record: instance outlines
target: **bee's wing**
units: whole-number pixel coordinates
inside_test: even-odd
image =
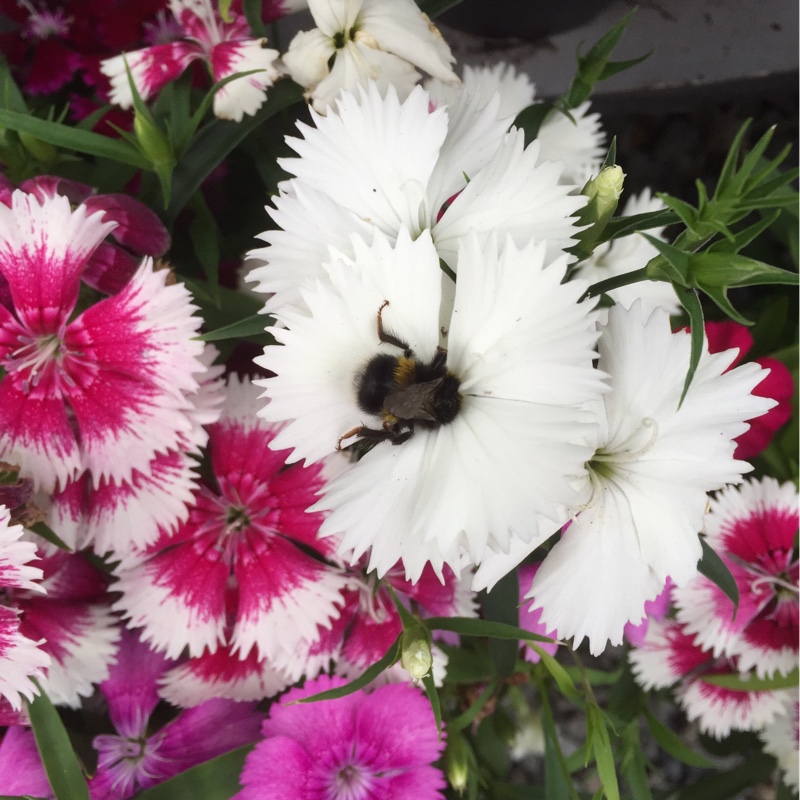
[[[388,393],[384,401],[384,409],[399,419],[404,420],[423,420],[433,422],[437,422],[433,406],[433,399],[442,382],[442,377],[437,379],[392,390]]]

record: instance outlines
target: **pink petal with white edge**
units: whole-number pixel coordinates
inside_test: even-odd
[[[138,93],[145,101],[158,92],[167,84],[178,78],[192,61],[203,57],[202,46],[192,42],[181,41],[149,47],[101,61],[100,71],[109,78],[111,83],[110,101],[124,108],[129,108],[134,104],[126,67],[126,62]]]
[[[59,333],[59,325],[65,323],[77,300],[81,274],[89,257],[97,246],[114,227],[114,223],[103,223],[100,212],[89,216],[86,207],[80,206],[73,211],[67,198],[59,196],[43,198],[41,202],[31,195],[18,190],[13,193],[11,209],[0,204],[0,270],[9,283],[16,312],[19,319],[34,335]]]
[[[16,712],[22,708],[22,696],[30,700],[39,692],[30,678],[44,679],[44,672],[51,663],[50,658],[35,641],[27,638],[20,633],[20,624],[17,613],[0,605],[0,696],[4,697]]]
[[[156,540],[161,532],[169,532],[180,522],[186,521],[197,487],[196,462],[178,451],[157,455],[151,462],[147,473],[134,471],[130,481],[119,482],[102,480],[90,495],[87,522],[90,540],[96,552],[102,554],[112,551],[119,557],[124,557],[133,549],[142,549]]]
[[[84,283],[102,293],[108,295],[116,294],[121,291],[139,269],[141,258],[133,256],[122,248],[110,242],[106,241],[100,244],[90,258],[82,277]]]
[[[120,634],[118,621],[106,605],[56,602],[45,598],[25,602],[22,631],[29,637],[37,636],[47,640],[41,647],[53,657],[43,687],[53,703],[74,708],[80,706],[80,698],[90,696],[94,689],[93,685],[107,679],[110,662],[114,659]]]
[[[182,707],[195,706],[213,698],[222,698],[239,701],[253,701],[271,697],[285,690],[293,681],[277,670],[267,660],[259,661],[255,649],[243,660],[232,653],[230,647],[221,647],[214,653],[206,652],[198,658],[191,659],[168,671],[160,681],[160,695],[169,702]]]
[[[214,113],[216,117],[240,122],[245,115],[253,116],[266,100],[266,89],[281,76],[274,63],[280,54],[277,50],[266,48],[266,39],[222,42],[214,47],[211,54],[211,65],[213,77],[216,82],[235,74],[256,70],[260,71],[235,79],[218,90],[214,98]]]
[[[209,540],[204,538],[197,548],[190,542],[166,549],[142,564],[129,569],[119,569],[119,581],[113,585],[114,590],[122,593],[122,597],[113,605],[114,609],[123,611],[133,627],[143,627],[142,639],[171,658],[177,658],[186,646],[191,656],[199,656],[207,649],[212,653],[223,643],[226,619],[225,597],[230,571],[222,559],[220,551],[214,546],[216,539]]]
[[[44,592],[44,588],[35,581],[40,581],[43,575],[42,568],[27,565],[29,561],[38,560],[35,543],[18,540],[25,534],[22,525],[10,525],[10,511],[4,506],[0,505],[0,588],[5,589],[13,588]]]
[[[718,739],[725,738],[732,730],[758,731],[771,723],[784,709],[784,702],[780,692],[772,691],[737,691],[710,684],[699,679],[688,681],[676,690],[676,696],[686,712],[689,721],[697,720],[699,726],[702,731]]]
[[[669,620],[662,620],[649,624],[644,644],[630,651],[629,657],[637,683],[647,690],[669,687],[693,671],[711,662],[712,658],[711,654],[703,651],[693,643],[693,637],[683,629],[679,623]]]
[[[226,389],[223,376],[225,368],[223,364],[213,364],[220,354],[217,348],[212,345],[207,344],[198,360],[201,369],[195,374],[200,385],[198,391],[187,398],[191,402],[187,414],[192,423],[192,431],[182,444],[187,452],[198,453],[208,443],[208,433],[205,428],[219,420],[226,397]]]
[[[85,516],[90,480],[87,472],[76,479],[66,482],[65,486],[51,495],[46,523],[67,546],[74,550],[79,550],[89,545],[89,531]]]
[[[75,384],[66,390],[80,429],[85,466],[91,471],[96,485],[101,479],[128,480],[135,469],[146,473],[153,455],[178,449],[180,436],[192,430],[186,414],[187,404],[184,394],[198,391],[196,374],[201,368],[197,359],[203,352],[203,343],[193,339],[201,324],[185,288],[181,284],[166,285],[168,270],[153,271],[151,259],[145,259],[138,273],[121,293],[92,306],[70,325],[66,338],[67,348],[83,355],[72,371]]]

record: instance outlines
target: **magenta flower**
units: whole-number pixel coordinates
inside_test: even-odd
[[[150,717],[159,701],[156,683],[169,664],[162,654],[153,652],[127,629],[123,634],[118,662],[112,669],[109,677],[101,686],[116,733],[96,736],[93,743],[98,753],[97,771],[90,783],[91,800],[125,800],[136,792],[157,784],[191,767],[255,740],[263,715],[255,711],[254,705],[221,700],[213,700],[181,713],[159,730],[152,732]]]
[[[23,795],[50,800],[54,795],[40,758],[32,729],[14,723],[9,727],[0,743],[0,793],[4,796],[16,796]]]
[[[111,101],[127,109],[134,103],[125,64],[129,69],[139,95],[145,100],[156,94],[167,84],[177,79],[191,62],[199,60],[207,63],[214,83],[235,74],[253,70],[257,72],[230,82],[217,91],[214,98],[214,112],[217,117],[239,121],[246,115],[254,115],[266,99],[266,90],[281,75],[274,64],[279,51],[265,48],[266,40],[252,39],[249,26],[238,0],[231,4],[226,19],[222,18],[212,0],[171,0],[170,8],[183,33],[184,39],[166,44],[159,44],[105,60],[100,69],[112,81]],[[279,10],[282,3],[273,3]]]
[[[321,466],[285,465],[286,451],[274,451],[268,447],[279,429],[256,416],[261,389],[231,376],[222,418],[208,429],[212,481],[200,488],[187,520],[146,548],[136,564],[122,566],[115,588],[123,594],[116,607],[124,611],[133,626],[144,628],[143,638],[175,658],[186,648],[193,658],[229,645],[239,659],[245,659],[254,648],[260,661],[266,658],[279,671],[294,660],[299,641],[315,639],[318,624],[325,626],[336,616],[346,578],[322,559],[333,557],[334,543],[316,538],[323,515],[307,512],[324,482]]]
[[[421,691],[407,684],[391,684],[380,687],[369,693],[362,691],[334,700],[293,705],[297,700],[346,683],[343,679],[323,676],[299,689],[290,690],[272,709],[262,728],[264,738],[247,758],[240,780],[244,787],[233,800],[371,800],[376,797],[397,800],[442,800],[445,781],[441,771],[432,766],[444,749],[444,738],[440,739],[429,703]]]
[[[715,655],[735,656],[742,671],[754,669],[760,678],[776,673],[787,674],[797,665],[800,606],[798,600],[798,560],[794,550],[798,527],[798,495],[793,483],[780,484],[767,476],[760,481],[750,480],[736,487],[730,487],[712,500],[706,522],[707,540],[727,565],[737,584],[740,598],[738,608],[709,578],[699,575],[688,584],[675,590],[673,597],[678,609],[678,617],[700,646],[713,650]]]
[[[156,454],[179,449],[180,442],[192,429],[186,397],[200,388],[194,374],[206,370],[198,360],[204,346],[193,338],[201,324],[182,285],[166,285],[167,271],[154,271],[148,258],[120,293],[100,301],[73,318],[82,276],[88,260],[115,224],[101,221],[103,213],[88,214],[85,205],[72,210],[67,197],[51,196],[40,200],[19,190],[13,193],[11,209],[0,204],[0,271],[9,283],[14,313],[0,305],[0,361],[6,373],[0,382],[0,460],[19,464],[22,477],[30,477],[37,487],[49,492],[89,470],[94,480],[128,481],[135,469],[145,473]]]
[[[17,609],[1,605],[0,610],[0,699],[8,703],[13,711],[20,711],[22,704],[22,696],[30,699],[37,693],[31,677],[42,679],[45,669],[50,663],[50,657],[40,648],[41,642],[37,639],[31,639],[22,633]],[[40,592],[45,591],[38,582],[42,576],[42,570],[37,567],[29,566],[28,562],[36,559],[35,545],[29,542],[19,541],[24,532],[21,525],[10,525],[10,515],[6,506],[0,506],[0,588],[5,596],[12,591],[22,590]],[[3,716],[8,717],[10,713],[4,702]]]
[[[650,620],[660,621],[666,617],[669,612],[671,604],[671,593],[674,585],[672,580],[668,578],[662,592],[653,599],[645,602],[644,609],[644,617],[639,623],[629,622],[625,625],[624,632],[625,639],[633,646],[641,646],[645,638]]]
[[[736,459],[748,460],[762,452],[769,444],[776,432],[791,418],[794,383],[791,373],[785,365],[773,358],[765,357],[756,359],[757,364],[769,371],[758,385],[753,389],[752,395],[774,399],[778,403],[762,415],[749,421],[750,428],[736,439],[737,446],[734,455]],[[730,321],[706,322],[705,327],[710,353],[716,353],[735,347],[739,347],[739,354],[728,369],[733,369],[743,360],[753,344],[753,339],[749,330],[741,324]]]
[[[554,639],[558,639],[557,631],[549,629],[540,619],[543,612],[543,608],[535,608],[535,598],[525,598],[541,563],[528,565],[520,565],[519,570],[519,625],[532,633]],[[522,642],[524,660],[534,663],[539,663],[541,656],[526,642]],[[536,642],[537,646],[550,655],[554,655],[558,648],[558,642]]]

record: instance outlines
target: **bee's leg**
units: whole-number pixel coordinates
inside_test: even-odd
[[[379,308],[377,316],[377,329],[378,337],[380,342],[393,344],[403,350],[406,357],[409,358],[414,354],[408,344],[391,333],[386,331],[383,325],[382,318],[382,312],[385,307],[389,305],[389,301],[387,299]]]
[[[336,449],[338,451],[342,450],[342,442],[349,438],[356,437],[363,439],[368,439],[377,442],[389,440],[394,441],[396,436],[393,430],[385,429],[373,429],[363,426],[358,426],[348,431],[338,439]]]

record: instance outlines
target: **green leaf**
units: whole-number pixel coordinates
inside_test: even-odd
[[[578,800],[578,796],[572,782],[570,772],[560,745],[552,713],[543,681],[539,680],[539,694],[542,711],[542,723],[545,742],[544,773],[545,797],[549,800]]]
[[[517,570],[513,569],[496,583],[493,589],[485,594],[482,601],[484,616],[489,621],[500,622],[513,627],[519,627],[519,583]],[[489,643],[489,651],[498,676],[507,677],[513,673],[520,645],[518,640],[504,639],[492,639]]]
[[[525,108],[518,114],[513,123],[513,126],[523,130],[525,146],[527,147],[537,136],[543,121],[554,108],[553,104],[546,102],[537,102]]]
[[[430,630],[447,630],[461,635],[505,639],[513,639],[537,642],[553,642],[551,638],[532,633],[524,629],[503,623],[471,618],[443,617],[432,617],[424,620],[426,627]]]
[[[40,119],[29,115],[7,110],[0,110],[0,125],[21,133],[27,133],[49,143],[64,149],[87,154],[131,165],[141,169],[149,169],[150,165],[147,159],[133,147],[119,140],[64,124]]]
[[[774,223],[780,215],[780,211],[776,209],[771,213],[765,216],[759,221],[736,232],[733,237],[733,240],[723,239],[713,243],[708,247],[708,252],[731,253],[737,253],[746,246],[758,237]]]
[[[593,704],[589,704],[586,709],[587,715],[587,739],[591,742],[604,795],[609,800],[620,800],[619,787],[616,772],[613,752],[605,719],[600,708]]]
[[[431,671],[421,679],[427,696],[431,704],[437,730],[441,739],[442,721],[441,704],[437,689],[434,681],[434,677]]]
[[[778,690],[797,687],[799,682],[800,674],[796,667],[792,672],[785,675],[776,674],[768,678],[759,678],[754,675],[748,675],[745,679],[737,674],[712,674],[702,676],[702,682],[719,686],[735,691],[745,692]]]
[[[658,198],[667,206],[667,210],[672,211],[684,224],[688,228],[693,228],[697,222],[698,214],[698,209],[687,202],[680,199],[664,193],[657,193]]]
[[[753,324],[752,322],[737,311],[728,298],[726,288],[706,288],[702,290],[728,318],[744,326],[749,326]]]
[[[29,530],[40,536],[58,548],[68,552],[72,552],[72,549],[53,531],[43,522],[40,521],[27,526]]]
[[[732,181],[735,174],[743,140],[747,130],[753,120],[747,119],[740,127],[729,149],[717,183],[716,195],[719,195],[727,191],[728,187]]]
[[[527,642],[539,656],[542,664],[556,682],[562,694],[570,699],[577,701],[581,698],[580,694],[563,666],[560,665],[556,659],[542,648],[533,642]]]
[[[645,233],[640,234],[645,238],[659,251],[660,257],[654,257],[645,267],[646,274],[652,279],[661,280],[667,280],[683,286],[690,286],[689,259],[689,254],[679,248]]]
[[[652,794],[650,790],[646,766],[646,761],[639,737],[639,722],[637,718],[624,727],[621,734],[622,746],[622,753],[620,763],[620,771],[636,800],[652,800]]]
[[[274,324],[274,319],[269,316],[261,314],[256,314],[247,317],[239,321],[199,336],[202,341],[210,342],[231,339],[248,338],[259,335],[264,333],[266,328]]]
[[[29,114],[28,108],[23,95],[13,78],[8,63],[2,53],[0,53],[0,103],[2,108],[11,111],[17,112],[21,114]]]
[[[757,753],[733,769],[726,772],[721,772],[702,778],[691,785],[683,788],[674,796],[672,800],[721,800],[735,796],[745,788],[765,782],[769,780],[775,768],[775,759],[762,753]]]
[[[215,302],[219,304],[219,280],[218,269],[220,257],[219,232],[215,217],[211,212],[202,193],[196,193],[191,200],[191,209],[194,215],[190,224],[190,236],[195,254],[204,272],[207,283],[207,290]]]
[[[61,718],[49,699],[42,691],[38,683],[34,680],[41,694],[32,701],[26,701],[30,720],[39,753],[56,800],[89,800],[89,792],[81,767]]]
[[[243,0],[242,6],[245,17],[250,27],[253,37],[257,39],[264,37],[265,32],[262,18],[263,0]]]
[[[690,360],[679,404],[679,408],[685,398],[697,368],[703,350],[704,338],[704,321],[702,307],[696,291],[673,283],[673,287],[681,304],[686,311],[689,318],[691,334],[691,345]]]
[[[664,751],[677,760],[691,766],[706,768],[714,768],[714,763],[702,755],[694,748],[690,747],[681,740],[679,736],[659,721],[649,709],[644,707],[644,715],[653,738]]]
[[[315,702],[339,698],[354,693],[370,683],[387,668],[398,660],[400,651],[401,633],[380,660],[372,665],[357,678],[343,686],[315,694],[301,699],[295,702],[304,703]]]
[[[448,722],[448,729],[461,730],[467,728],[472,723],[494,694],[498,682],[494,678],[483,690],[473,703],[467,709],[454,719]]]
[[[241,789],[239,779],[246,757],[254,746],[250,745],[232,751],[191,768],[166,781],[136,795],[136,800],[211,800],[228,800]]]
[[[798,285],[798,273],[778,268],[752,258],[737,253],[707,252],[687,255],[689,277],[693,285],[703,289],[707,287],[720,288],[762,285]]]
[[[716,585],[731,601],[734,605],[734,618],[738,608],[739,600],[739,590],[736,582],[727,566],[717,553],[709,545],[704,536],[700,536],[703,554],[698,566],[698,571]]]
[[[302,88],[288,80],[284,79],[271,88],[264,104],[255,115],[246,117],[239,123],[216,120],[204,126],[197,134],[176,167],[173,174],[172,195],[166,214],[168,222],[172,223],[205,178],[251,133],[259,128],[272,116],[302,99]]]

